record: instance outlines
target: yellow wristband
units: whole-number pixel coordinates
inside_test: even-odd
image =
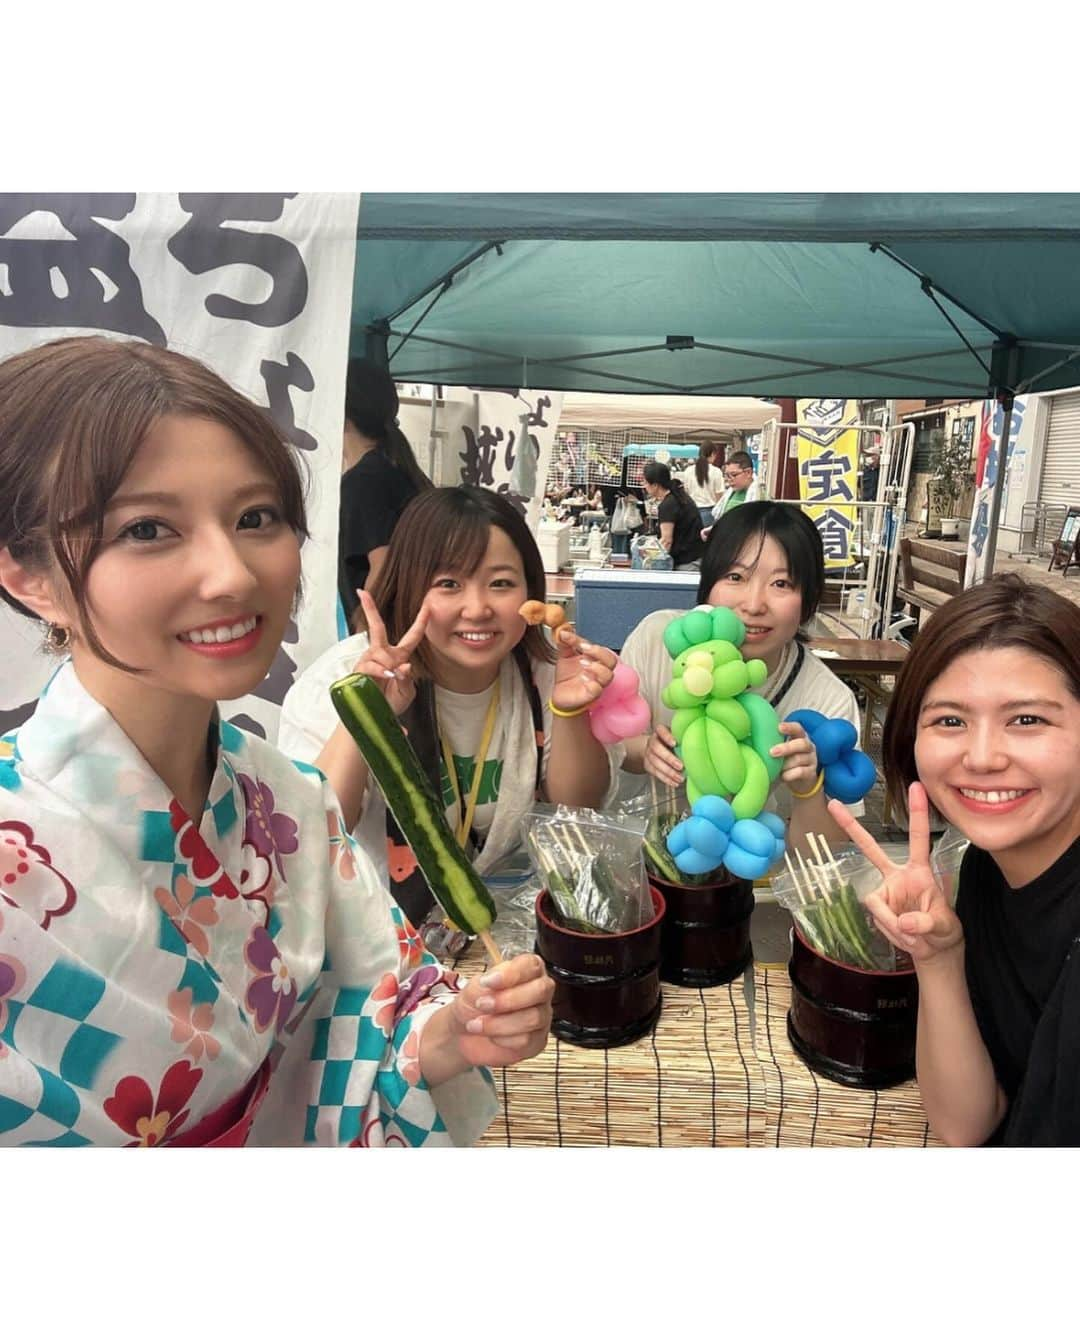
[[[549,699],[548,704],[549,710],[556,716],[562,718],[572,718],[580,715],[588,711],[592,707],[591,703],[572,711],[568,711],[557,708]]]
[[[824,769],[822,768],[819,773],[814,785],[809,791],[801,793],[793,790],[791,792],[792,796],[801,799],[807,799],[813,797],[821,790],[824,779]]]

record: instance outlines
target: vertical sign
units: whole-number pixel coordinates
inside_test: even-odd
[[[823,542],[826,568],[850,567],[854,559],[852,549],[856,518],[856,499],[858,442],[858,401],[827,398],[823,399],[800,399],[797,403],[797,454],[800,498],[804,508],[819,530]]]
[[[976,489],[970,525],[964,583],[966,588],[981,582],[993,573],[993,568],[986,565],[985,550],[993,492],[997,477],[999,447],[1004,417],[1003,407],[997,401],[983,401],[975,477]],[[1014,449],[1023,425],[1028,397],[1016,396],[1013,403],[1006,459],[1007,473],[1012,461]],[[999,519],[1006,508],[1004,494]]]

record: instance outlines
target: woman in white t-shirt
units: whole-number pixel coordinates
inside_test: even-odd
[[[610,681],[617,660],[612,652],[565,631],[556,654],[539,626],[528,626],[518,610],[526,600],[545,598],[545,577],[539,550],[523,518],[505,498],[477,487],[436,488],[413,499],[393,532],[374,596],[360,592],[366,629],[335,645],[301,675],[286,696],[277,740],[287,755],[315,763],[326,773],[359,840],[378,865],[387,862],[392,894],[416,924],[432,905],[427,886],[350,735],[339,725],[328,692],[330,683],[355,671],[377,680],[442,799],[448,822],[482,874],[521,842],[522,819],[537,798],[597,809],[609,799],[623,753],[620,745],[607,750],[593,736],[584,711]]]
[[[797,507],[768,502],[749,502],[734,509],[711,530],[703,558],[697,603],[732,608],[747,627],[743,656],[765,660],[770,674],[757,692],[772,704],[781,718],[797,709],[811,708],[829,717],[846,718],[859,730],[858,706],[853,692],[807,649],[799,635],[818,607],[824,583],[824,557],[820,534],[810,519]],[[672,714],[659,697],[671,678],[672,661],[663,644],[663,630],[681,612],[661,609],[643,619],[626,640],[620,659],[639,673],[641,692],[652,710],[653,732],[626,742],[625,769],[647,773],[676,788],[686,779],[670,728]],[[815,750],[799,724],[780,724],[787,741],[772,752],[785,761],[780,780],[774,788],[767,807],[789,821],[792,841],[811,830],[837,841],[845,840],[827,811]],[[857,817],[863,813],[862,803],[849,807]]]
[[[687,493],[697,506],[701,516],[703,529],[708,529],[713,522],[713,508],[725,492],[725,482],[722,472],[713,465],[712,458],[716,451],[716,443],[704,440],[699,447],[699,455],[695,463],[678,475]]]

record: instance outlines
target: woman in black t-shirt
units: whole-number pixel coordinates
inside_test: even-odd
[[[398,397],[392,378],[371,360],[351,359],[347,370],[339,531],[339,593],[347,622],[357,609],[357,590],[371,585],[384,560],[391,535],[404,508],[416,493],[432,485],[417,463],[408,440],[397,425]]]
[[[893,865],[837,801],[829,810],[885,878],[866,903],[881,931],[912,957],[919,980],[917,1073],[924,1106],[935,1133],[950,1145],[1080,1145],[1080,607],[1047,589],[1009,573],[969,590],[937,610],[918,636],[892,698],[883,736],[884,771],[895,796],[909,789],[910,858],[904,866]],[[968,838],[954,910],[931,871],[928,803]]]
[[[673,479],[668,465],[651,460],[643,466],[643,489],[650,498],[657,501],[661,543],[671,555],[675,569],[699,569],[702,550],[701,534],[703,528],[699,511],[680,481]]]

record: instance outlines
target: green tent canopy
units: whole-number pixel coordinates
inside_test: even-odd
[[[485,387],[757,396],[983,397],[1001,390],[1050,390],[1080,384],[1080,194],[365,194],[361,200],[352,322],[352,352],[387,358],[397,379]]]

